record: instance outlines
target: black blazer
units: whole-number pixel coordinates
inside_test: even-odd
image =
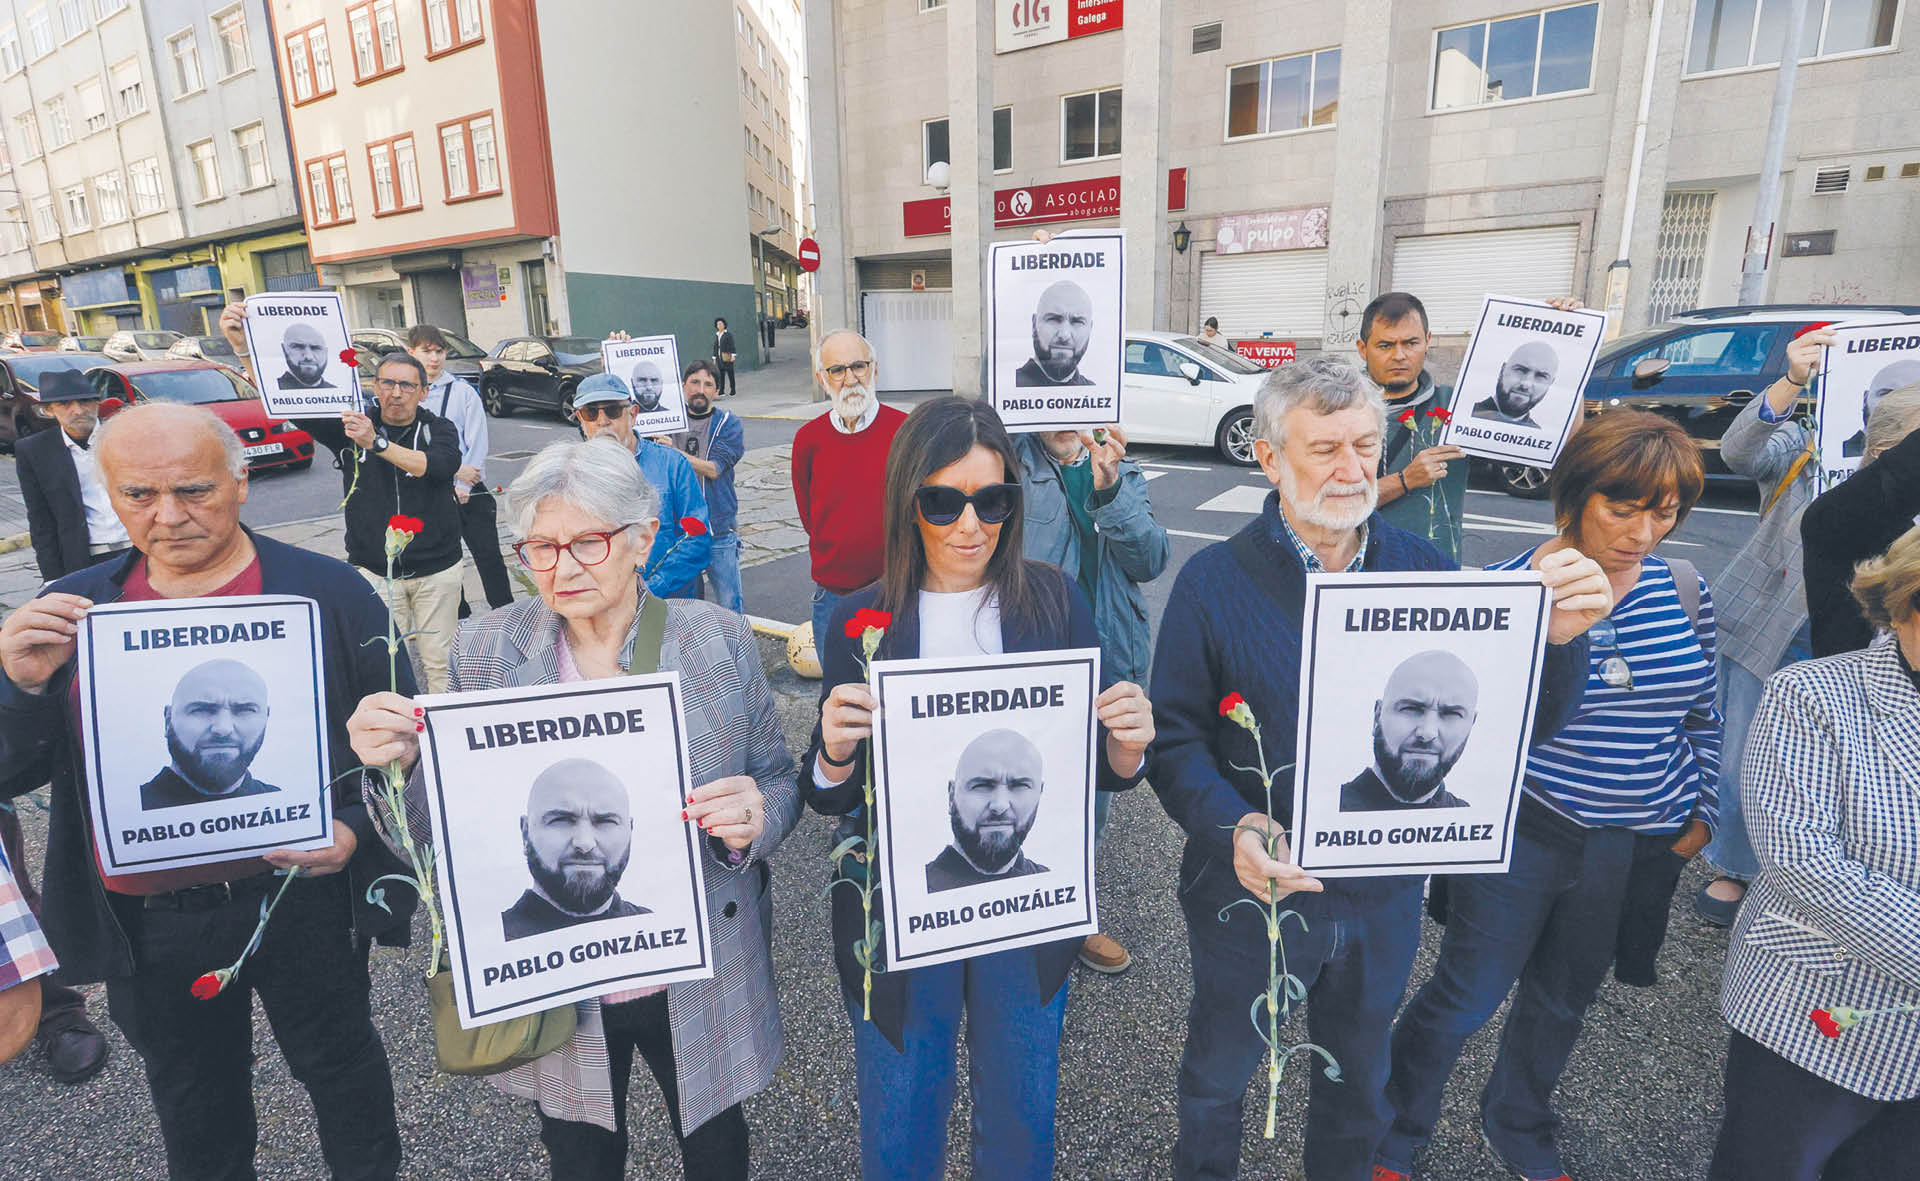
[[[733,335],[729,329],[719,334],[714,360],[718,363],[729,364],[733,362],[723,361],[721,354],[738,355]]]
[[[19,483],[27,510],[31,539],[41,577],[47,583],[94,564],[78,475],[59,428],[39,431],[17,441],[15,450]]]

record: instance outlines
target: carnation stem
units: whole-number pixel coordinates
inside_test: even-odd
[[[1278,1048],[1280,939],[1276,880],[1269,878],[1267,905],[1269,952],[1269,976],[1267,994],[1269,1065],[1269,1091],[1264,1138],[1274,1138],[1281,1063]],[[1272,795],[1273,777],[1268,767],[1259,727],[1256,720],[1251,726],[1264,789],[1268,829],[1265,842],[1268,857],[1277,861],[1279,835],[1275,832]]]

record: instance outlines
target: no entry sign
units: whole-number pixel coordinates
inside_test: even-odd
[[[809,237],[801,240],[797,249],[797,256],[801,270],[812,273],[818,270],[821,258],[819,244],[813,239]]]

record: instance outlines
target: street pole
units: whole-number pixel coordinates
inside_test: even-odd
[[[763,231],[756,231],[756,321],[754,328],[756,339],[756,350],[760,360],[760,366],[765,367],[769,362],[764,345],[764,331],[762,321],[764,316],[765,290],[764,250],[765,235]]]
[[[1808,0],[1790,0],[1787,24],[1758,181],[1754,215],[1748,231],[1737,303],[1746,307],[1763,301],[1767,268],[1780,206],[1780,177],[1804,28]]]

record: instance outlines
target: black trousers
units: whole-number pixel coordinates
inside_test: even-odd
[[[722,362],[716,358],[714,363],[718,375],[717,380],[717,396],[727,396],[730,391],[737,395],[737,381],[735,373],[735,365],[730,362]]]
[[[6,859],[13,868],[15,880],[30,911],[37,917],[41,908],[41,899],[28,870],[22,830],[15,809],[25,803],[25,797],[18,797],[8,806],[0,807],[0,844],[4,845]],[[38,1033],[50,1035],[85,1020],[85,998],[74,989],[54,983],[51,974],[38,977],[42,993],[42,1005]]]
[[[749,1153],[748,1128],[739,1104],[720,1112],[689,1134],[683,1134],[680,1122],[679,1100],[666,992],[634,1001],[602,1006],[618,1132],[609,1132],[595,1124],[555,1119],[541,1113],[541,1139],[549,1150],[554,1181],[618,1180],[625,1176],[628,1144],[627,1100],[634,1053],[637,1049],[661,1088],[673,1132],[679,1141],[684,1175],[690,1181],[743,1181],[748,1175]]]
[[[278,878],[249,879],[227,903],[199,912],[145,908],[143,898],[116,897],[115,907],[134,946],[135,975],[108,981],[109,1013],[143,1061],[166,1149],[169,1177],[194,1181],[253,1181],[257,1129],[253,1096],[252,993],[258,993],[273,1033],[293,1075],[308,1091],[328,1172],[337,1179],[391,1179],[399,1172],[401,1152],[387,1055],[371,1020],[366,950],[352,936],[347,881],[339,875],[295,879],[275,911],[257,950],[225,992],[210,1000],[194,999],[189,988],[199,975],[232,963],[253,933],[266,887],[278,888]]]
[[[1725,1115],[1709,1176],[1712,1181],[1861,1181],[1907,1175],[1920,1155],[1920,1098],[1894,1102],[1872,1100],[1818,1077],[1735,1030],[1731,1038],[1726,1066]]]
[[[497,509],[495,497],[477,487],[465,503],[459,506],[462,536],[482,583],[489,607],[497,609],[513,602],[513,590],[500,547],[497,526]]]

